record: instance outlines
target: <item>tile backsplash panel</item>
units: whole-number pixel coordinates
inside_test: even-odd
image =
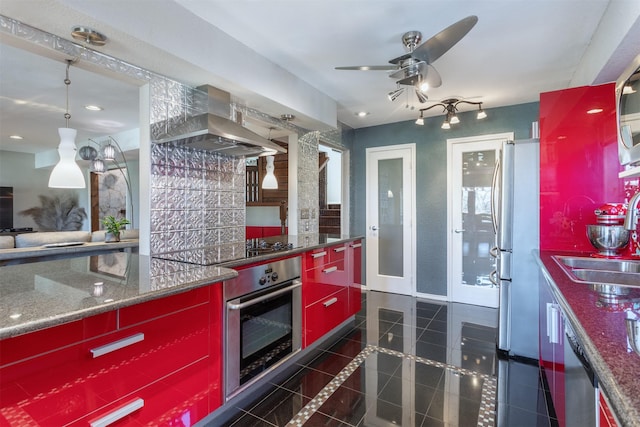
[[[244,158],[226,156],[219,153],[197,150],[171,143],[153,145],[151,152],[151,235],[150,243],[152,254],[162,254],[179,251],[194,251],[182,253],[183,258],[205,256],[199,248],[207,247],[206,255],[214,258],[209,260],[195,259],[183,259],[192,262],[217,262],[235,258],[240,250],[245,251],[245,173]],[[211,247],[218,247],[217,251]]]

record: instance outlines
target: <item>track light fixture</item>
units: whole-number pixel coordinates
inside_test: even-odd
[[[420,125],[424,124],[423,116],[423,112],[439,106],[442,107],[445,114],[445,119],[441,127],[443,129],[450,129],[451,125],[458,124],[460,121],[457,115],[457,106],[463,103],[465,104],[478,105],[479,110],[476,117],[478,120],[486,118],[487,116],[486,112],[482,108],[482,102],[477,102],[462,100],[455,98],[447,99],[425,108],[420,109],[420,117],[416,120],[416,124]]]

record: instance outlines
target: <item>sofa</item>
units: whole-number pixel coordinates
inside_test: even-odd
[[[105,230],[91,232],[87,231],[67,231],[39,232],[18,234],[14,236],[0,236],[0,249],[38,247],[50,244],[80,242],[84,243],[91,242],[103,242],[105,239]],[[139,238],[139,229],[130,229],[121,231],[121,240],[134,240]]]

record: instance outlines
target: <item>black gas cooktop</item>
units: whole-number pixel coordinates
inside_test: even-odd
[[[246,241],[245,248],[235,246],[233,252],[222,254],[218,247],[206,247],[153,255],[154,258],[167,260],[196,265],[216,265],[253,258],[270,254],[276,252],[291,250],[295,248],[294,244],[270,239],[266,241],[262,239],[251,239]]]

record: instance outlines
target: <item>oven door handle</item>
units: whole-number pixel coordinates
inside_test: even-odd
[[[274,292],[263,295],[254,299],[237,304],[236,303],[228,302],[227,305],[228,309],[233,310],[239,310],[274,297],[291,291],[297,288],[302,286],[302,282],[299,280],[294,280],[292,285],[278,290]]]

